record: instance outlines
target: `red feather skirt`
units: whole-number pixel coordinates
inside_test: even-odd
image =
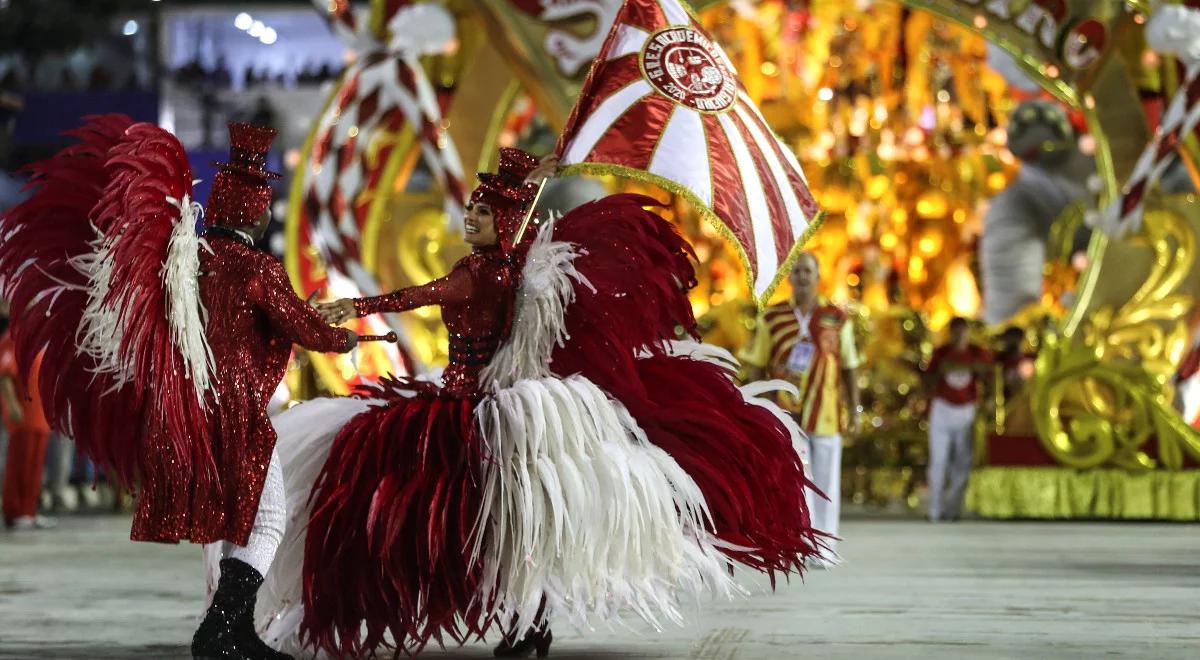
[[[356,657],[382,646],[416,652],[430,642],[463,644],[470,636],[482,636],[487,627],[489,607],[478,600],[481,563],[469,556],[481,503],[481,485],[477,479],[482,443],[472,412],[476,402],[467,398],[451,398],[423,383],[392,381],[384,395],[390,402],[356,416],[339,434],[313,490],[304,561],[304,619],[300,633],[305,642],[339,657]]]

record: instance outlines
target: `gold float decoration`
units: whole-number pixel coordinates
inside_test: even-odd
[[[1200,518],[1200,470],[1168,471],[1134,471],[1112,468],[1079,470],[1056,467],[985,467],[973,471],[966,495],[966,506],[984,517],[998,519],[1093,519],[1194,521]]]
[[[1200,464],[1200,433],[1189,426],[1172,406],[1168,383],[1190,342],[1186,318],[1196,303],[1198,269],[1197,244],[1200,216],[1193,196],[1152,197],[1145,217],[1144,232],[1112,248],[1111,263],[1097,271],[1104,276],[1103,296],[1093,300],[1075,336],[1048,334],[1039,355],[1031,397],[1038,434],[1046,450],[1061,464],[1075,468],[1119,467],[1127,469],[1183,469],[1186,456]]]

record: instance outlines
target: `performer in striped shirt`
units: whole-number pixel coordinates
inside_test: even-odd
[[[827,497],[828,501],[809,493],[809,504],[814,527],[837,536],[840,511],[840,477],[843,430],[855,435],[859,430],[862,411],[855,371],[862,363],[854,341],[853,328],[843,311],[818,295],[819,264],[814,254],[807,252],[800,255],[789,276],[794,295],[790,302],[769,306],[759,318],[754,342],[741,358],[756,371],[751,376],[783,379],[795,385],[800,393],[798,397],[782,394],[780,404],[793,414],[809,438],[808,455],[815,483]],[[835,555],[810,563],[823,568],[833,562]]]

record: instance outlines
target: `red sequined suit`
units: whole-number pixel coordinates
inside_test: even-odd
[[[162,510],[176,510],[172,503],[141,500],[132,535],[135,540],[172,541],[186,538],[201,543],[224,540],[245,546],[253,523],[276,436],[266,411],[269,399],[283,377],[293,342],[316,351],[343,352],[350,348],[347,331],[324,324],[316,312],[295,294],[280,263],[273,257],[230,238],[208,236],[212,254],[202,250],[200,294],[208,315],[207,332],[217,368],[215,387],[206,404],[212,445],[221,485],[219,508],[213,515],[191,516],[191,520],[159,515]]]

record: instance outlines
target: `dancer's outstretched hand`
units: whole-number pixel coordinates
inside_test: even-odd
[[[353,300],[349,299],[340,299],[333,302],[317,304],[316,308],[325,322],[336,325],[344,322],[357,316]]]
[[[556,175],[559,169],[559,157],[553,153],[542,158],[537,167],[535,167],[525,179],[526,183],[533,183],[537,184],[548,178]]]

